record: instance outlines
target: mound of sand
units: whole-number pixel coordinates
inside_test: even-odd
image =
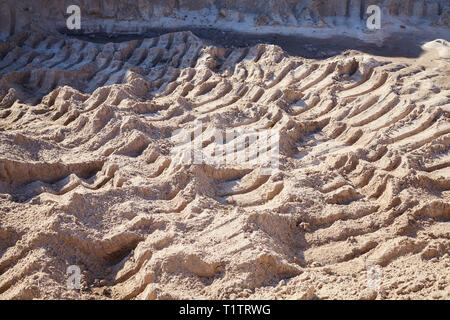
[[[437,52],[436,53],[440,56],[438,57],[449,59],[450,57],[450,46],[448,41],[441,39],[437,39],[437,40],[425,43],[422,47],[424,50]]]
[[[276,299],[349,298],[449,298],[450,234],[450,60],[428,53],[417,59],[375,57],[352,50],[323,61],[289,56],[279,46],[267,45],[226,49],[206,44],[188,31],[148,39],[102,44],[37,33],[17,33],[0,47],[0,298],[35,298],[206,299],[261,298]],[[256,130],[272,129],[280,133],[280,171],[264,176],[259,165],[249,168],[219,164],[187,164],[174,161],[172,133],[181,128],[191,132],[199,119],[208,128]],[[66,290],[66,268],[74,264],[82,269],[82,291]],[[201,144],[210,147],[218,142],[203,134]],[[375,270],[378,277],[374,279],[367,273]]]

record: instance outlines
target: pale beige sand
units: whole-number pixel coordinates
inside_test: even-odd
[[[2,47],[0,97],[0,298],[231,299],[235,298],[256,299],[363,299],[450,298],[450,120],[450,60],[440,56],[433,45],[418,59],[376,57],[352,50],[323,61],[288,56],[281,48],[269,44],[228,50],[208,45],[187,31],[154,38],[106,45],[58,37],[18,33]],[[280,173],[261,177],[258,167],[248,170],[236,166],[176,165],[171,155],[173,130],[192,128],[196,118],[208,127],[280,130]],[[66,267],[77,264],[83,271],[83,291],[66,290]],[[378,264],[382,272],[379,290],[368,287],[367,269]]]

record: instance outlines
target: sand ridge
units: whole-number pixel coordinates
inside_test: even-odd
[[[450,142],[450,61],[433,50],[416,59],[376,57],[350,50],[328,59],[319,60],[290,56],[278,46],[262,44],[239,48],[223,48],[206,43],[189,32],[170,33],[155,38],[103,44],[30,32],[18,33],[0,47],[0,298],[234,299],[300,299],[449,298],[450,200],[449,146]],[[237,166],[174,163],[172,133],[178,129],[192,130],[197,119],[207,128],[271,129],[280,131],[280,172],[263,176],[258,167],[250,169]],[[66,267],[75,264],[82,268],[83,290],[66,290]],[[368,270],[375,265],[383,272],[379,289],[368,287]],[[211,148],[215,142],[210,140],[200,142]]]

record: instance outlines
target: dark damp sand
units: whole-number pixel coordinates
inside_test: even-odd
[[[299,56],[312,59],[324,59],[341,54],[348,50],[356,50],[376,56],[391,57],[418,58],[423,52],[420,45],[438,38],[443,38],[450,42],[450,30],[447,34],[423,33],[411,33],[407,31],[394,33],[383,41],[381,45],[365,42],[355,38],[344,36],[336,36],[331,38],[323,39],[298,35],[260,34],[255,34],[221,30],[213,28],[193,28],[183,28],[163,29],[159,28],[151,29],[148,32],[140,34],[115,34],[97,33],[93,34],[65,33],[68,35],[84,40],[98,43],[121,42],[137,39],[151,38],[160,36],[165,33],[183,31],[190,31],[195,35],[213,45],[229,48],[236,47],[246,47],[256,45],[261,43],[278,45],[289,54],[292,56]]]

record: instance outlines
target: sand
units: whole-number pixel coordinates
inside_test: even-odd
[[[357,50],[328,50],[321,41],[321,53],[311,43],[313,56],[291,55],[279,46],[263,42],[233,48],[201,39],[189,31],[170,32],[154,37],[141,37],[106,43],[51,33],[17,31],[0,44],[0,299],[450,299],[450,63],[446,39],[427,42],[417,57],[389,56]],[[200,120],[206,133],[211,129],[273,130],[279,132],[279,170],[266,175],[258,163],[249,168],[239,164],[177,162],[173,135],[179,128],[191,133]],[[67,290],[67,268],[74,264],[82,270],[80,290]],[[218,143],[205,133],[198,142],[206,148],[214,148]]]

